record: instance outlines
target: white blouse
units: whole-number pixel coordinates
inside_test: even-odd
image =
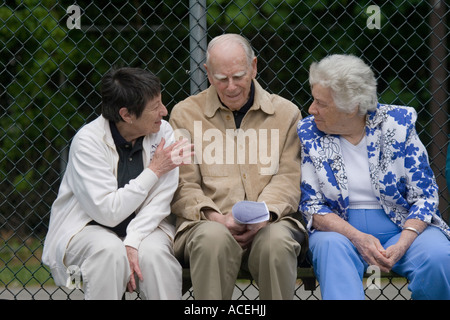
[[[371,184],[369,166],[369,161],[367,152],[366,137],[365,137],[356,145],[354,145],[344,138],[340,137],[343,158],[346,169],[349,195],[349,209],[380,209],[382,208],[375,196]]]

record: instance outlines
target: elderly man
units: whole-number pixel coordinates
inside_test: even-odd
[[[287,100],[264,90],[255,79],[257,72],[257,60],[250,45],[243,37],[233,34],[227,34],[214,38],[209,44],[205,66],[211,86],[206,90],[179,103],[172,110],[170,121],[175,131],[193,140],[196,156],[192,164],[180,167],[180,184],[172,203],[172,212],[178,216],[174,248],[176,257],[190,268],[194,292],[196,299],[231,299],[236,279],[241,266],[250,272],[260,288],[260,299],[292,299],[294,294],[298,256],[302,257],[307,248],[305,228],[292,215],[296,213],[300,192],[299,188],[300,174],[299,145],[296,139],[296,123],[301,117],[299,109]],[[253,224],[241,224],[236,222],[231,212],[233,205],[244,200],[266,203],[271,219]]]

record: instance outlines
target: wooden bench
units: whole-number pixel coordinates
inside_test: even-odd
[[[314,291],[316,288],[316,278],[312,267],[298,267],[297,272],[297,279],[302,280],[305,290]],[[190,268],[183,268],[183,287],[182,291],[183,295],[192,287],[192,284],[190,276]],[[240,280],[253,280],[253,279],[250,273],[244,270],[240,270],[237,279]],[[393,272],[386,273],[381,271],[380,276],[382,278],[403,278]],[[365,273],[364,278],[370,277],[373,274]]]

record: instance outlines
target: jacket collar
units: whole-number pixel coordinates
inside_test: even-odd
[[[99,127],[102,132],[103,138],[106,144],[111,147],[115,149],[115,145],[113,137],[111,131],[109,121],[101,115],[100,115],[98,119],[99,123],[100,121],[100,125]]]
[[[372,111],[369,111],[367,114],[366,125],[372,128],[376,127],[382,123],[384,119],[384,115],[381,108],[382,105],[378,103],[377,106],[376,110]]]
[[[260,109],[267,114],[273,114],[275,110],[273,105],[270,99],[270,94],[263,89],[259,84],[257,80],[254,79],[253,82],[255,86],[255,93],[254,102],[250,109],[251,110],[256,110]],[[217,111],[222,108],[227,109],[222,104],[219,99],[217,92],[214,86],[210,86],[207,90],[206,95],[206,105],[204,113],[206,117],[210,118],[214,116]]]
[[[103,137],[103,139],[107,146],[113,149],[113,150],[117,150],[111,130],[109,121],[101,115],[96,120],[100,122],[98,127]],[[161,129],[158,133],[144,136],[143,143],[143,150],[145,154],[144,163],[146,163],[147,159],[151,159],[152,155],[152,148],[148,147],[150,143],[154,143],[151,141],[160,141],[160,138],[156,138],[155,140],[152,140],[152,137],[158,137],[161,133]],[[155,147],[156,148],[158,144],[156,144]]]

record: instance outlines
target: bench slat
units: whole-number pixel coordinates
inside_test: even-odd
[[[313,268],[309,267],[298,267],[297,272],[297,279],[301,279],[306,290],[314,291],[316,288],[316,279]],[[191,288],[192,284],[190,276],[190,268],[183,268],[183,295]],[[251,273],[245,270],[240,270],[237,279],[246,280],[253,280]],[[404,278],[393,272],[385,273],[387,272],[381,272],[380,275],[381,278]],[[371,276],[373,274],[365,273],[364,277],[366,278]]]

